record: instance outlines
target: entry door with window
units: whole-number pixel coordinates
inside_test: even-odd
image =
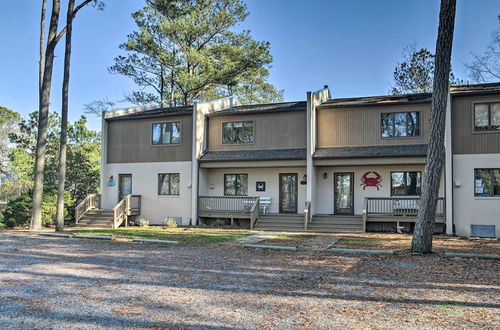
[[[118,198],[118,202],[122,200],[126,195],[131,194],[132,194],[132,175],[130,174],[119,174],[119,181]]]
[[[334,173],[334,214],[354,214],[354,198],[353,189],[354,173]]]
[[[297,213],[297,198],[298,175],[295,173],[291,174],[279,174],[279,198],[280,202],[279,207],[279,213]]]

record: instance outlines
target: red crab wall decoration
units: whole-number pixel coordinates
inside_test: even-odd
[[[367,186],[368,187],[376,187],[378,191],[380,186],[381,188],[382,177],[381,175],[374,171],[370,171],[366,173],[361,177],[362,184],[361,182],[360,186],[363,186],[363,190],[365,190]]]

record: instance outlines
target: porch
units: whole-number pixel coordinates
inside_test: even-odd
[[[364,203],[363,214],[342,215],[324,214],[316,214],[310,215],[310,203],[306,203],[305,207],[294,214],[288,214],[264,213],[260,204],[260,196],[200,196],[198,200],[198,215],[202,218],[230,219],[232,225],[236,219],[248,220],[250,229],[282,231],[336,232],[364,232],[375,224],[384,224],[390,231],[400,228],[402,224],[415,223],[421,198],[383,197],[366,197]],[[444,226],[445,198],[438,198],[436,224]]]
[[[368,197],[364,199],[363,216],[365,231],[375,230],[382,231],[393,231],[394,227],[398,230],[401,229],[408,231],[414,226],[420,205],[421,199],[417,198],[403,197],[405,198],[392,197],[382,198],[378,197],[376,198]],[[445,217],[445,198],[439,197],[437,203],[435,223],[435,232],[440,233],[444,231]]]

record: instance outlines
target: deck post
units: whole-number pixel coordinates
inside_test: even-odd
[[[363,232],[366,232],[366,226],[368,215],[368,198],[366,197],[364,198],[363,215]]]

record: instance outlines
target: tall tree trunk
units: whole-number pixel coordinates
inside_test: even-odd
[[[66,170],[67,148],[67,138],[68,134],[67,130],[68,124],[68,95],[70,74],[71,56],[71,51],[73,15],[75,0],[69,0],[67,14],[66,30],[64,67],[62,91],[61,127],[60,136],[60,146],[58,170],[58,191],[57,198],[56,221],[56,231],[64,231],[64,199]]]
[[[43,195],[44,173],[46,150],[47,134],[49,110],[51,85],[55,48],[57,44],[56,38],[60,8],[60,0],[52,0],[52,10],[47,44],[44,59],[44,67],[42,83],[40,93],[38,126],[36,150],[33,197],[32,212],[30,226],[30,230],[36,230],[41,228],[42,220],[42,201]]]
[[[40,42],[39,57],[39,95],[39,99],[41,98],[41,94],[43,77],[45,58],[44,53],[45,27],[45,22],[46,4],[46,0],[42,0],[41,16],[40,23],[40,37],[39,44]]]
[[[411,252],[420,254],[432,252],[432,240],[434,228],[437,204],[442,169],[445,158],[445,153],[444,140],[445,134],[446,112],[449,89],[450,66],[452,47],[456,6],[456,0],[441,0],[438,34],[436,45],[435,67],[432,102],[431,119],[431,131],[426,164],[423,181],[421,200],[412,241]]]

